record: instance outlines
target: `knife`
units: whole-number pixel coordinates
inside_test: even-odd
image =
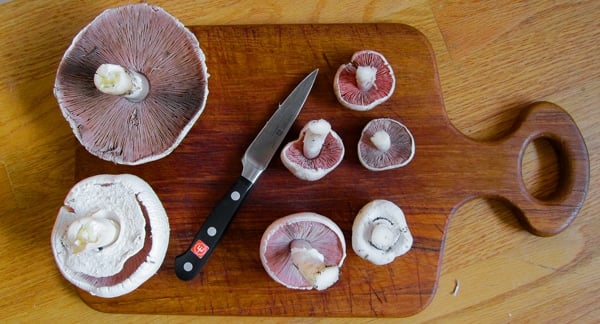
[[[191,280],[198,274],[214,251],[221,238],[250,190],[261,174],[267,167],[296,119],[308,96],[316,79],[318,68],[303,79],[277,109],[247,149],[242,159],[243,170],[241,175],[233,186],[224,196],[208,216],[187,250],[175,258],[175,273],[180,280]]]

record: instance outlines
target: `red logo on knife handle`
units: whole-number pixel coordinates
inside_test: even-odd
[[[202,240],[198,240],[194,245],[192,249],[191,249],[194,254],[199,258],[203,258],[205,254],[210,250],[209,246],[205,244]]]

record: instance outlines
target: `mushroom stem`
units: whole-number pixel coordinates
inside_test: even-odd
[[[306,158],[311,159],[316,158],[320,153],[324,143],[327,136],[331,130],[331,126],[330,123],[323,119],[318,120],[313,120],[308,123],[306,131],[303,142],[303,153]]]
[[[371,142],[375,145],[377,149],[383,152],[387,152],[391,146],[391,140],[389,135],[386,131],[382,130],[379,130],[370,138]]]
[[[358,88],[363,91],[368,91],[375,85],[377,70],[375,67],[369,66],[358,66],[356,70],[356,80]]]
[[[73,248],[73,253],[79,253],[87,250],[96,249],[100,250],[105,247],[109,246],[117,240],[119,233],[120,227],[118,223],[107,217],[113,213],[105,210],[98,210],[87,216],[79,218],[69,225],[67,232],[67,236]]]
[[[383,251],[387,251],[391,249],[395,244],[399,238],[399,233],[396,232],[388,221],[384,222],[380,222],[374,223],[371,233],[370,243],[376,248]]]
[[[94,76],[94,83],[97,89],[103,93],[122,96],[133,102],[139,102],[145,99],[149,92],[149,83],[146,77],[140,73],[129,70],[119,65],[113,64],[102,64],[97,70]]]
[[[324,262],[324,256],[317,250],[312,247],[308,241],[299,239],[290,242],[292,263],[295,265],[301,274],[316,290],[325,290],[339,280],[339,266],[327,266]]]

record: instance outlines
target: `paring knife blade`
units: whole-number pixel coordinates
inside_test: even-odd
[[[175,274],[182,280],[191,280],[199,273],[212,254],[234,216],[254,184],[270,162],[296,119],[308,96],[316,79],[318,68],[307,76],[296,87],[277,109],[247,149],[242,159],[242,174],[233,186],[218,203],[208,216],[187,250],[175,258]]]

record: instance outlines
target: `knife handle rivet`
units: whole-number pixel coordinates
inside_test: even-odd
[[[239,192],[237,191],[233,191],[230,196],[233,201],[237,201],[239,200],[241,196]]]
[[[216,235],[217,231],[218,230],[214,227],[212,226],[207,229],[207,234],[212,237]]]
[[[185,262],[183,266],[183,268],[186,272],[190,272],[193,268],[193,264],[190,262]]]

